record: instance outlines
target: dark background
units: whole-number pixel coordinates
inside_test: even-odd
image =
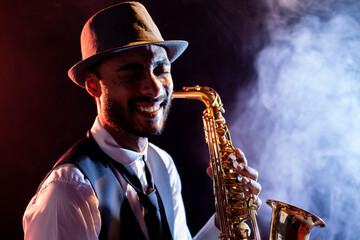
[[[0,1],[0,90],[0,159],[1,169],[0,180],[2,192],[1,203],[2,208],[0,222],[2,239],[23,239],[22,222],[22,215],[29,201],[34,194],[39,183],[60,156],[77,140],[82,137],[91,126],[96,115],[95,102],[84,90],[73,84],[67,76],[67,70],[75,63],[81,59],[79,39],[81,28],[88,18],[97,11],[120,1],[71,0],[39,0],[35,1],[15,0]],[[267,41],[267,35],[263,25],[267,10],[259,1],[181,0],[140,0],[145,5],[160,29],[164,38],[171,40],[179,39],[189,41],[189,48],[173,65],[172,69],[175,88],[179,90],[183,86],[204,85],[213,87],[220,93],[227,112],[225,116],[230,124],[236,91],[239,87],[245,89],[255,82],[256,74],[253,68],[253,63],[255,55]],[[191,102],[184,100],[175,100],[164,135],[151,140],[170,153],[175,160],[183,182],[183,195],[186,208],[189,228],[194,235],[214,212],[212,190],[212,183],[205,171],[208,165],[208,151],[203,136],[201,115],[204,108],[202,102]]]

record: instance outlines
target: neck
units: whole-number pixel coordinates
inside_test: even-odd
[[[148,141],[147,137],[142,137],[134,135],[128,132],[121,129],[116,129],[113,127],[104,123],[100,117],[99,119],[101,124],[114,139],[122,148],[124,148],[138,152],[139,152],[143,151]]]
[[[129,134],[126,134],[122,132],[120,134],[119,132],[113,133],[111,130],[107,129],[107,130],[112,136],[117,143],[123,148],[129,149],[138,152],[142,152],[145,147],[147,143],[147,138],[145,137],[140,137]]]
[[[119,129],[106,123],[101,114],[98,114],[101,112],[100,105],[97,98],[97,104],[98,116],[100,123],[121,147],[127,149],[139,152],[143,151],[146,145],[148,140],[147,137],[143,137],[137,136],[123,129]]]

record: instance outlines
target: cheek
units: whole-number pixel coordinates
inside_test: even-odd
[[[107,94],[103,94],[101,97],[101,102],[103,106],[103,107],[108,108],[105,106],[114,105],[114,102],[117,106],[121,106],[123,109],[127,109],[129,100],[128,95],[126,92],[119,91],[117,92],[108,92]]]
[[[171,76],[167,81],[165,85],[164,83],[164,86],[167,92],[171,94],[173,91],[173,86],[174,88],[173,83]]]

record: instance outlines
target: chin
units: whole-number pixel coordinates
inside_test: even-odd
[[[158,136],[162,134],[164,129],[164,124],[162,123],[160,124],[156,124],[149,127],[147,127],[142,130],[138,131],[138,134],[136,135],[143,137],[151,137]]]

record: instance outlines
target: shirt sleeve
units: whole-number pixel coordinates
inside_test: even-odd
[[[92,188],[89,181],[85,178],[81,171],[71,164],[65,164],[54,170],[43,183],[39,190],[30,202],[24,214],[23,218],[24,240],[46,240],[50,239],[57,240],[67,239],[86,240],[93,240],[97,239],[100,231],[101,223],[100,214],[98,210],[98,201]]]
[[[219,238],[220,230],[216,227],[215,222],[215,214],[212,215],[212,216],[204,226],[196,235],[193,239],[196,240],[218,240]]]

